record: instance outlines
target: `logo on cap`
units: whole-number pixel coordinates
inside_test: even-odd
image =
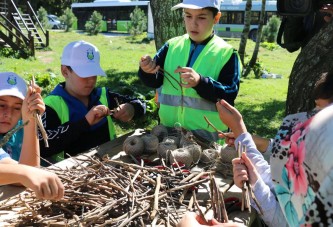
[[[12,76],[8,76],[7,83],[11,85],[16,85],[17,84],[16,77]]]
[[[87,52],[87,57],[89,60],[93,60],[94,58],[94,54],[92,49],[88,49]]]

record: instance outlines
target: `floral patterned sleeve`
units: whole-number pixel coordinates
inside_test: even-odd
[[[333,196],[333,167],[332,160],[333,156],[332,147],[333,135],[332,131],[333,125],[333,106],[331,106],[329,115],[332,119],[326,118],[326,122],[320,124],[320,120],[325,118],[325,116],[320,116],[323,110],[317,114],[315,112],[294,114],[285,118],[279,130],[274,142],[270,164],[271,164],[272,178],[275,184],[275,192],[283,212],[290,226],[329,226],[333,225],[333,210],[332,206]],[[328,116],[326,107],[324,113]],[[318,128],[312,132],[311,128]],[[314,119],[318,120],[314,124]]]

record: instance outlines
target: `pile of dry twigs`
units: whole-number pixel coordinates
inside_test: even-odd
[[[0,210],[8,209],[10,210],[19,208],[19,218],[10,221],[17,226],[92,226],[141,226],[156,225],[175,226],[179,221],[187,210],[198,211],[199,205],[203,205],[210,209],[221,210],[218,204],[213,204],[210,200],[208,205],[201,204],[205,201],[196,200],[196,191],[200,188],[206,188],[210,181],[214,183],[213,171],[206,171],[191,173],[179,167],[169,167],[164,165],[158,166],[150,166],[131,164],[111,159],[106,156],[101,159],[94,157],[90,157],[84,162],[69,170],[51,170],[58,174],[65,186],[65,197],[60,201],[46,201],[36,199],[33,192],[27,191],[0,203]],[[211,190],[207,189],[207,193],[218,193],[216,189]],[[220,196],[215,194],[210,198],[218,197],[223,200]]]

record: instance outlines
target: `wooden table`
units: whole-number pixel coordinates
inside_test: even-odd
[[[133,162],[133,160],[128,157],[122,149],[123,142],[128,136],[136,134],[139,135],[143,132],[139,129],[134,132],[131,132],[116,139],[112,141],[106,143],[100,146],[85,152],[81,155],[76,156],[75,159],[71,158],[66,159],[54,165],[58,168],[65,169],[71,168],[74,166],[78,165],[78,160],[88,159],[87,155],[91,157],[95,155],[102,156],[107,155],[113,159],[121,160],[125,162]],[[219,173],[215,173],[215,177],[218,183],[220,189],[224,194],[224,198],[235,197],[240,198],[241,194],[241,190],[236,187],[237,186],[232,186],[233,181],[231,176],[223,176]],[[251,214],[247,211],[240,211],[240,209],[235,209],[234,211],[228,214],[229,219],[234,221],[243,223],[249,227],[257,215],[253,208]],[[1,201],[24,191],[26,189],[22,187],[10,186],[0,186],[0,194],[2,194],[0,201]],[[205,191],[198,191],[197,198],[201,200],[205,200],[209,199],[209,194]],[[11,212],[0,212],[0,225],[2,226],[1,220],[8,218],[8,215],[16,215]],[[199,170],[200,172],[200,166],[196,166],[192,171]]]

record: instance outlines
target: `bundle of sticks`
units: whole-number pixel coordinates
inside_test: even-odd
[[[210,204],[206,205],[207,201],[197,200],[195,195],[198,188],[202,188],[205,183],[212,183],[214,189],[211,193],[211,197],[219,197],[218,201],[223,201],[221,194],[214,195],[217,190],[212,171],[195,172],[191,173],[176,167],[160,166],[148,166],[126,163],[121,161],[113,160],[106,156],[101,159],[87,156],[84,162],[77,160],[79,164],[70,170],[51,169],[61,178],[65,186],[65,197],[59,201],[38,200],[32,191],[27,191],[0,203],[0,210],[8,210],[19,209],[19,216],[12,220],[7,220],[19,226],[20,224],[38,226],[139,226],[156,225],[175,226],[187,210],[201,212],[198,204],[208,207],[214,207],[215,213],[219,205]]]

